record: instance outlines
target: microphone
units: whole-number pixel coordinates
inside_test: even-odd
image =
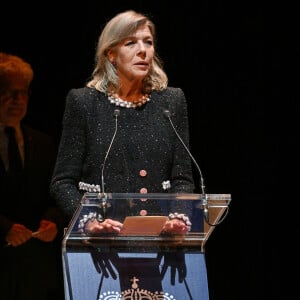
[[[172,127],[178,138],[188,153],[190,157],[194,163],[197,168],[198,171],[200,175],[200,185],[203,196],[204,195],[206,194],[205,191],[204,179],[200,168],[198,164],[193,156],[178,133],[171,119],[171,114],[169,110],[164,110],[164,114],[168,119],[169,120]]]
[[[120,116],[120,110],[119,109],[115,109],[114,112],[113,116],[114,115],[116,117]]]
[[[108,149],[105,156],[103,163],[101,174],[101,183],[102,193],[105,194],[105,189],[104,176],[104,172],[105,164],[109,154],[111,148],[115,138],[117,132],[118,126],[118,118],[120,115],[120,111],[119,109],[115,109],[113,115],[115,118],[115,130],[111,141]]]
[[[205,191],[204,176],[203,178],[202,172],[198,164],[186,145],[185,144],[184,142],[177,131],[171,119],[171,115],[170,111],[166,109],[163,112],[165,116],[169,121],[176,135],[184,147],[187,152],[194,163],[199,173],[200,177],[200,185],[202,193],[202,200],[203,210],[205,221],[209,224],[210,224],[209,219],[209,215],[207,199],[207,195]]]

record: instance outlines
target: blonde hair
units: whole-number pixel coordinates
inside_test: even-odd
[[[132,10],[129,10],[118,14],[109,21],[104,28],[99,38],[95,58],[95,67],[92,73],[92,78],[86,85],[89,87],[93,87],[102,92],[106,93],[113,90],[118,91],[119,87],[119,83],[116,69],[107,57],[107,50],[113,48],[123,40],[132,34],[141,26],[146,24],[151,32],[154,41],[155,43],[155,25],[149,18],[142,14],[136,12]],[[155,52],[152,64],[152,66],[149,73],[143,82],[143,93],[149,93],[152,89],[161,90],[166,88],[168,83],[168,78],[163,69],[163,63]]]
[[[6,53],[0,52],[0,89],[2,89],[6,87],[9,81],[17,76],[21,79],[24,80],[24,83],[29,86],[33,78],[34,74],[33,70],[30,64],[25,61],[21,58],[15,55],[10,54]]]

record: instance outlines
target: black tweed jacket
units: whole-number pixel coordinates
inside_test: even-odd
[[[172,122],[185,144],[189,146],[189,128],[186,101],[183,91],[179,88],[168,88],[162,91],[152,91],[150,101],[138,109],[118,107],[110,103],[106,95],[92,88],[71,89],[67,95],[63,123],[63,127],[56,164],[50,188],[51,194],[58,202],[65,213],[71,217],[78,205],[83,193],[78,187],[79,182],[102,186],[102,172],[105,192],[118,193],[139,193],[143,187],[149,193],[161,193],[166,192],[163,188],[162,183],[169,180],[171,184],[170,192],[185,192],[190,193],[194,191],[194,184],[190,157],[175,133],[164,111],[169,109]],[[115,109],[120,109],[120,114],[116,119],[114,113]]]

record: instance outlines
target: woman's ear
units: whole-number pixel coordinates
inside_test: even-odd
[[[107,56],[110,62],[113,63],[115,60],[115,56],[112,50],[111,49],[107,49]]]

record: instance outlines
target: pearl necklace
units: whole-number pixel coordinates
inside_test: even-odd
[[[129,108],[133,108],[140,107],[145,104],[145,103],[150,101],[150,98],[148,94],[143,95],[141,98],[133,101],[127,101],[113,95],[114,94],[109,94],[108,97],[108,101],[109,99],[110,103],[114,104],[117,106]]]

